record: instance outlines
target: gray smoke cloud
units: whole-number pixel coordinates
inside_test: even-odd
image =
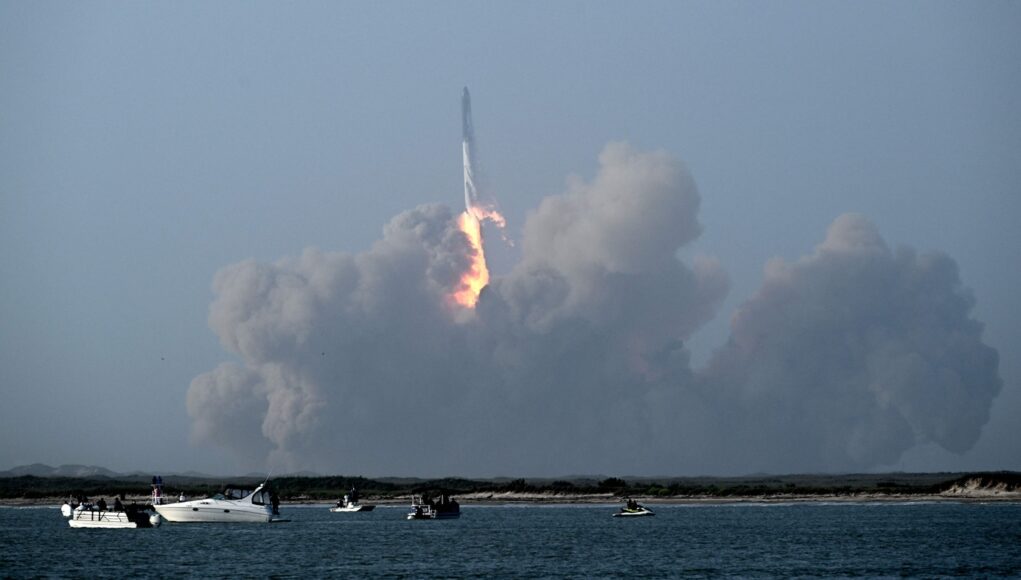
[[[972,447],[988,418],[991,401],[1001,388],[997,351],[981,343],[982,325],[970,317],[974,297],[962,287],[954,260],[941,253],[919,253],[909,248],[889,249],[873,225],[864,216],[849,214],[837,218],[814,253],[791,264],[777,259],[766,265],[764,285],[733,317],[731,340],[717,352],[702,378],[729,400],[736,413],[730,446],[741,463],[755,470],[851,470],[895,462],[905,450],[919,443],[932,442],[959,454]]]
[[[527,218],[522,235],[522,258],[508,275],[492,279],[472,313],[458,308],[449,298],[474,251],[446,206],[423,206],[396,216],[370,250],[356,255],[315,250],[270,264],[247,261],[224,268],[216,275],[209,323],[225,347],[241,359],[194,378],[186,398],[196,442],[229,448],[244,462],[278,468],[381,475],[559,475],[573,473],[662,473],[777,471],[851,468],[893,461],[914,444],[931,440],[953,451],[967,450],[977,437],[999,386],[995,351],[981,343],[981,325],[968,317],[973,301],[959,282],[954,262],[944,255],[889,250],[864,217],[841,216],[814,254],[792,264],[770,263],[763,286],[733,317],[733,336],[704,370],[692,369],[684,341],[715,316],[729,286],[726,274],[713,258],[679,261],[677,250],[700,235],[698,190],[684,165],[664,152],[640,152],[623,143],[611,143],[600,155],[600,169],[592,181],[573,180],[565,193],[548,198]]]

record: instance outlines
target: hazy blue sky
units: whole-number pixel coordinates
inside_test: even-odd
[[[853,211],[869,219],[888,244],[948,254],[976,301],[972,316],[986,325],[981,340],[998,351],[1002,387],[978,443],[961,455],[928,443],[911,447],[897,462],[876,468],[917,470],[1021,469],[1021,226],[1021,4],[1014,2],[503,2],[300,2],[0,2],[0,436],[0,469],[31,462],[99,464],[115,469],[237,471],[262,467],[205,441],[193,442],[185,397],[192,380],[225,361],[245,362],[224,348],[208,323],[216,271],[248,258],[267,264],[312,248],[353,253],[368,251],[392,217],[427,202],[459,207],[461,198],[460,92],[471,87],[479,156],[514,240],[543,199],[565,191],[570,174],[593,180],[605,144],[624,140],[640,151],[663,151],[685,163],[699,190],[702,235],[678,253],[683,260],[713,255],[731,280],[720,311],[686,342],[697,369],[728,339],[731,315],[762,286],[764,265],[775,256],[792,263],[814,251],[837,216]],[[497,276],[510,272],[521,251],[490,241],[491,266]]]

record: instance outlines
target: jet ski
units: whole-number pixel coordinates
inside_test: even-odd
[[[611,515],[614,517],[633,517],[654,516],[655,513],[633,500],[628,499],[624,507],[619,511]]]

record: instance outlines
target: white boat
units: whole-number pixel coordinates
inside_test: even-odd
[[[278,520],[278,514],[276,496],[267,486],[265,482],[259,485],[253,490],[235,486],[228,486],[220,493],[208,498],[168,503],[162,495],[162,481],[158,484],[154,483],[153,508],[165,519],[170,522],[239,522],[262,523]]]
[[[156,514],[151,514],[144,508],[137,506],[129,506],[125,509],[116,511],[99,510],[95,506],[81,505],[73,510],[68,522],[71,528],[145,528],[158,527],[162,521],[161,517]]]
[[[625,506],[619,511],[611,515],[614,517],[634,517],[655,516],[654,512],[637,503],[635,500],[628,499]]]
[[[345,495],[345,499],[329,509],[331,512],[340,513],[366,512],[371,511],[375,508],[375,505],[365,504],[349,501]]]
[[[459,518],[460,514],[458,501],[452,500],[447,494],[442,494],[438,503],[427,497],[419,496],[413,496],[412,501],[412,511],[407,514],[407,520],[426,519],[450,519]]]
[[[372,511],[375,507],[375,505],[359,503],[359,498],[357,490],[352,488],[350,493],[342,498],[334,507],[330,508],[330,512],[342,513],[365,512]]]
[[[375,507],[375,505],[362,504],[350,502],[346,502],[330,508],[331,512],[339,513],[356,512],[365,512],[372,511]]]

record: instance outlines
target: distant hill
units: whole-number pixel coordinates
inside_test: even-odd
[[[105,477],[112,478],[127,475],[112,471],[103,467],[72,464],[55,467],[39,463],[19,466],[6,471],[0,471],[0,477],[17,477],[24,476],[47,477],[69,477],[82,478]]]
[[[176,472],[148,472],[136,470],[129,472],[116,472],[104,467],[72,464],[55,467],[40,463],[35,463],[28,465],[18,466],[5,471],[0,471],[0,478],[7,478],[27,476],[50,478],[56,477],[79,478],[126,478],[131,479],[148,478],[156,475],[181,477],[191,479],[246,479],[261,480],[266,478],[268,474],[264,472],[253,472],[243,475],[223,476],[194,471]],[[322,477],[322,475],[311,471],[301,471],[293,473],[275,474],[272,477]]]

